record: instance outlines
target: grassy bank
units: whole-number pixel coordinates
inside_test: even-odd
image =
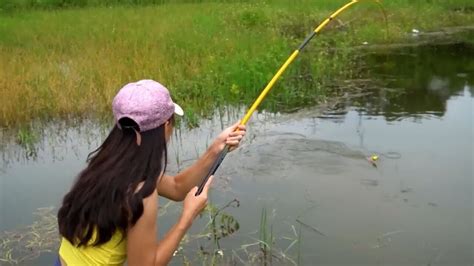
[[[156,79],[170,88],[175,99],[184,106],[190,119],[208,114],[217,106],[227,104],[249,104],[288,55],[314,26],[346,1],[325,0],[321,1],[269,1],[262,3],[222,3],[216,2],[169,4],[138,6],[120,5],[44,10],[33,10],[27,5],[9,12],[0,12],[0,126],[11,127],[27,123],[35,119],[42,119],[97,116],[104,117],[109,116],[111,100],[117,90],[127,82],[145,78]],[[474,24],[473,6],[466,0],[430,1],[393,0],[384,4],[390,17],[387,36],[383,17],[374,4],[367,1],[344,13],[319,39],[314,41],[278,83],[264,107],[276,110],[311,104],[324,97],[326,83],[355,74],[349,62],[353,51],[345,48],[364,43],[387,43],[405,41],[410,37],[409,32],[414,28],[424,31],[434,30],[444,27]],[[96,1],[85,1],[86,6]]]

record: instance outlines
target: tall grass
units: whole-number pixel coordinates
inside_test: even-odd
[[[258,2],[258,0],[175,0],[0,0],[0,10],[6,11],[32,9],[53,9],[77,7],[106,6],[126,5],[130,6],[159,5],[175,3],[247,3]],[[442,5],[446,7],[461,6],[468,6],[472,7],[472,1],[468,0],[420,0],[416,1],[410,0],[398,0],[394,1],[385,1],[386,6],[412,5],[413,6],[424,6],[428,4],[433,5]],[[279,3],[296,5],[300,4],[305,5],[316,1],[314,0],[272,0],[266,1],[272,4]],[[318,1],[317,6],[323,8],[333,8],[340,3],[336,1],[322,0],[324,1]]]
[[[240,1],[236,0],[0,0],[0,11],[4,11],[8,12],[29,9],[57,9],[77,7],[106,6],[112,6],[123,5],[134,6],[155,5],[159,5],[171,3],[192,3],[215,2],[219,2],[223,3],[228,2],[250,2],[243,0]]]
[[[200,116],[210,114],[216,106],[224,104],[249,104],[289,54],[315,25],[345,1],[282,1],[223,3],[228,1],[205,1],[210,3],[164,3],[172,1],[66,1],[3,0],[1,6],[14,2],[19,11],[0,13],[0,126],[16,126],[38,118],[42,119],[109,115],[112,98],[120,87],[129,82],[145,78],[151,78],[160,81],[170,89],[174,98],[185,107],[191,122],[195,123]],[[382,18],[373,4],[362,4],[342,15],[338,24],[349,23],[341,27],[328,27],[327,31],[312,43],[282,78],[262,107],[275,111],[314,103],[324,95],[327,82],[351,74],[351,51],[344,48],[364,42],[390,42],[404,40],[406,32],[416,27],[427,30],[448,26],[472,24],[474,20],[470,13],[459,9],[470,5],[469,1],[416,1],[398,0],[385,3],[389,12],[389,36],[385,39]],[[92,7],[55,10],[21,10],[60,2],[67,6],[80,3]]]

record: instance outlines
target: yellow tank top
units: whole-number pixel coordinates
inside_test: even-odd
[[[126,238],[122,238],[122,233],[117,230],[109,241],[99,246],[95,246],[77,247],[72,244],[66,239],[62,237],[59,254],[62,259],[68,266],[83,265],[123,265],[126,259]],[[93,236],[90,242],[92,244],[95,239],[96,235],[95,230]]]

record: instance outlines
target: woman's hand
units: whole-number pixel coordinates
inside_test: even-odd
[[[187,195],[184,200],[182,218],[186,220],[190,225],[200,212],[207,206],[208,198],[208,193],[210,185],[213,179],[212,175],[208,180],[204,187],[202,193],[196,197],[195,195],[199,187],[195,187],[189,191]]]
[[[223,150],[226,144],[230,147],[229,151],[232,151],[238,147],[239,147],[240,141],[242,140],[246,133],[246,126],[244,125],[240,125],[240,121],[239,121],[230,127],[229,127],[219,134],[214,143],[214,144],[217,148],[219,152]]]

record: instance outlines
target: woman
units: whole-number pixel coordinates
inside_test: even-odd
[[[167,160],[167,144],[173,131],[174,115],[183,115],[183,110],[173,102],[167,89],[156,81],[150,80],[143,80],[128,84],[120,90],[113,100],[113,111],[116,123],[109,135],[100,147],[89,155],[87,167],[81,172],[72,188],[65,196],[58,214],[59,231],[62,237],[57,265],[121,265],[127,260],[127,265],[165,265],[170,261],[182,238],[196,217],[206,205],[208,192],[212,177],[208,181],[203,192],[199,196],[195,196],[198,184],[226,144],[235,149],[245,134],[245,126],[236,124],[222,132],[210,147],[195,164],[175,176],[165,176]],[[184,201],[182,213],[178,221],[159,242],[156,238],[157,228],[158,195],[177,201]]]

